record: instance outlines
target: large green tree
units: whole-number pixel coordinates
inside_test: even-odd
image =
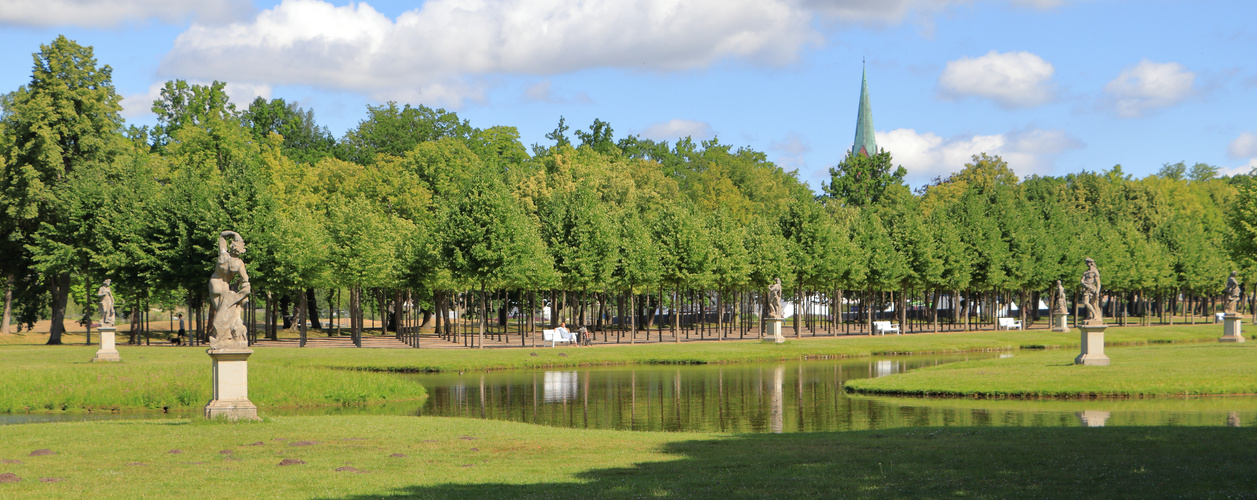
[[[67,208],[61,199],[66,182],[76,170],[91,164],[108,164],[122,152],[120,98],[112,84],[112,69],[107,65],[98,67],[91,47],[82,46],[61,35],[35,53],[30,83],[15,92],[5,109],[5,129],[12,139],[6,141],[4,175],[0,182],[0,207],[10,219],[18,240],[26,243],[34,263],[31,267],[42,274],[52,300],[49,344],[60,344],[72,273],[82,263],[73,253],[60,250],[80,245],[67,227]]]

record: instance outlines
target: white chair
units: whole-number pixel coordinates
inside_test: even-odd
[[[545,329],[543,332],[543,342],[550,342],[553,348],[557,342],[567,342],[569,343],[574,342],[574,336],[570,331],[566,335],[558,333],[556,329]]]

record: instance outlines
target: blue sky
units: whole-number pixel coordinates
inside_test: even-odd
[[[366,2],[207,0],[2,0],[0,8],[0,91],[12,91],[30,80],[31,54],[60,34],[95,48],[99,63],[111,65],[129,124],[152,124],[151,103],[164,81],[179,78],[193,82],[226,81],[234,101],[245,106],[256,95],[297,101],[339,137],[364,117],[366,105],[393,101],[451,109],[477,127],[517,126],[524,144],[543,143],[562,115],[573,128],[586,128],[596,117],[612,124],[618,138],[629,133],[668,141],[686,135],[758,150],[817,189],[853,141],[862,63],[867,70],[878,143],[908,170],[913,187],[960,169],[973,153],[1001,154],[1019,174],[1059,175],[1122,165],[1125,172],[1141,177],[1177,161],[1217,165],[1223,174],[1246,173],[1257,165],[1257,1],[935,0],[452,0]]]

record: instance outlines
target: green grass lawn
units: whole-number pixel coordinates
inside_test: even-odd
[[[1132,347],[1105,349],[1112,362],[1110,366],[1074,366],[1075,351],[1021,352],[1012,357],[948,364],[880,378],[852,380],[845,384],[847,389],[861,393],[1009,398],[1070,398],[1229,395],[1257,395],[1257,345],[1249,344],[1213,344]]]
[[[506,422],[428,417],[279,417],[267,422],[240,424],[176,421],[120,421],[6,426],[0,459],[0,498],[108,497],[113,498],[483,498],[873,498],[1014,497],[1063,498],[1244,497],[1255,491],[1250,466],[1257,461],[1257,432],[1250,428],[1206,427],[1010,428],[967,427],[886,429],[837,433],[733,435],[561,429]],[[54,454],[30,456],[37,450],[48,450]]]
[[[423,398],[423,388],[386,372],[438,371],[445,372],[524,368],[681,363],[738,363],[898,354],[946,353],[1034,348],[1079,348],[1078,333],[1026,332],[987,332],[847,338],[803,337],[778,345],[749,341],[701,342],[585,347],[502,349],[329,349],[259,348],[250,359],[250,399],[261,408],[372,403]],[[0,413],[47,411],[187,410],[202,407],[210,396],[210,361],[202,348],[119,346],[122,363],[89,363],[97,346],[9,345],[0,348]],[[1112,345],[1213,342],[1220,333],[1217,325],[1114,328],[1107,335]]]
[[[212,398],[211,360],[202,349],[119,347],[123,363],[93,363],[89,361],[98,348],[85,346],[7,346],[0,352],[0,413],[171,410],[200,409]],[[270,351],[260,351],[251,356],[249,366],[249,398],[260,408],[323,405],[347,405],[421,399],[427,395],[423,387],[391,374],[340,370],[274,360]]]

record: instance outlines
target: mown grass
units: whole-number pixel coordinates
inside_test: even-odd
[[[937,366],[881,378],[846,381],[845,388],[859,393],[1006,398],[1073,398],[1223,395],[1257,395],[1257,345],[1241,344],[1197,344],[1176,346],[1149,346],[1106,350],[1111,366],[1084,366],[1072,364],[1076,353],[1071,351],[1024,352],[1009,358],[972,361]]]
[[[1063,498],[1245,497],[1252,494],[1254,482],[1248,469],[1257,459],[1257,432],[1250,428],[1206,427],[1015,428],[962,427],[884,429],[860,432],[738,435],[575,430],[494,421],[423,417],[279,417],[267,422],[245,424],[127,421],[19,425],[8,427],[0,454],[0,473],[21,481],[0,483],[0,498],[106,497],[111,498],[237,498],[243,496],[358,499],[377,498],[869,498],[1014,497]],[[44,448],[55,455],[29,456]],[[280,465],[285,459],[302,461],[297,465]]]
[[[203,407],[212,397],[211,361],[202,349],[120,347],[123,363],[89,363],[97,348],[76,346],[50,347],[10,346],[0,350],[0,409],[0,413],[162,410],[188,410]],[[255,354],[249,362],[249,397],[264,413],[266,408],[323,405],[345,405],[421,399],[426,395],[424,388],[394,375],[383,373],[356,373],[313,366],[298,366],[270,361],[265,354]]]

